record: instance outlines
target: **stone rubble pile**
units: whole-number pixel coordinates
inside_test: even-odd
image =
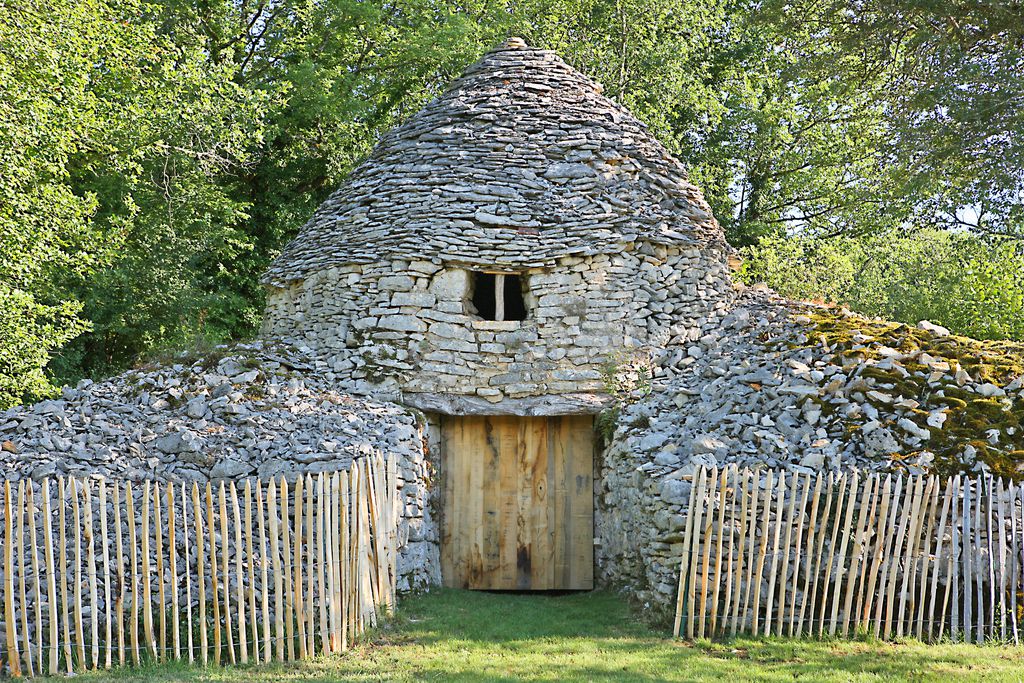
[[[123,480],[194,481],[284,478],[292,482],[300,475],[346,469],[354,459],[378,452],[398,457],[400,494],[403,510],[400,534],[404,587],[424,585],[437,571],[437,533],[427,501],[431,467],[424,452],[422,429],[415,416],[402,407],[338,393],[330,383],[307,371],[309,360],[284,346],[255,342],[222,349],[203,360],[142,368],[99,382],[84,380],[75,388],[65,388],[62,398],[0,412],[0,465],[5,479],[40,479],[59,476],[100,477]]]
[[[843,310],[785,301],[763,291],[748,290],[724,317],[708,320],[697,343],[672,350],[655,360],[654,391],[623,406],[604,456],[601,490],[602,563],[609,578],[638,587],[656,604],[669,604],[674,595],[679,553],[668,540],[680,530],[690,489],[689,475],[698,467],[733,464],[755,468],[784,468],[792,472],[865,471],[992,473],[997,476],[1018,476],[1024,467],[1024,347],[1008,343],[984,343],[951,336],[947,330],[926,322],[914,327],[864,318]]]

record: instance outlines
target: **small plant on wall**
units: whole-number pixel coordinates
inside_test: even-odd
[[[612,439],[622,406],[645,396],[651,392],[653,371],[650,353],[645,349],[614,350],[607,358],[602,368],[602,376],[605,392],[613,398],[612,404],[598,415],[597,426],[606,443]]]

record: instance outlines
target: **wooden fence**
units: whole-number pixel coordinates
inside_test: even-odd
[[[674,634],[703,638],[736,633],[829,636],[861,632],[884,638],[910,636],[925,640],[947,638],[972,642],[991,640],[1020,643],[1024,558],[1024,486],[985,476],[948,478],[871,474],[815,475],[730,468],[701,470],[695,472],[681,537],[682,556]]]
[[[184,660],[206,664],[284,661],[343,650],[385,609],[390,610],[395,601],[398,503],[395,460],[376,456],[355,462],[349,471],[301,477],[291,484],[284,481],[207,484],[146,482],[138,483],[68,478],[38,483],[5,481],[3,487],[3,657],[11,675],[59,674],[146,661]]]

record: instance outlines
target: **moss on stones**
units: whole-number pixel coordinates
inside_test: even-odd
[[[982,341],[956,336],[943,336],[905,324],[865,318],[836,309],[816,309],[805,314],[812,329],[805,344],[791,344],[791,349],[814,348],[831,355],[831,360],[851,373],[850,397],[876,407],[883,423],[891,423],[894,415],[909,420],[930,435],[921,446],[934,453],[933,470],[942,475],[971,471],[975,461],[982,461],[994,475],[1024,480],[1024,400],[1014,391],[1005,396],[984,395],[978,390],[985,384],[1005,387],[1024,373],[1024,344],[1008,341]],[[857,438],[865,417],[840,418],[846,438]],[[946,413],[940,427],[928,422],[935,411]],[[916,453],[889,456],[895,465]],[[918,402],[917,408],[898,405],[902,398]],[[872,389],[892,398],[871,395]],[[865,380],[858,388],[853,383],[858,379]]]

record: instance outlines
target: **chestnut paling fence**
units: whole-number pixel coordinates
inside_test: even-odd
[[[1020,643],[1024,588],[1024,486],[988,476],[946,478],[881,474],[814,475],[773,470],[700,468],[694,475],[681,538],[682,554],[674,635],[699,638],[745,633],[757,635],[837,636],[865,633],[887,639],[906,636],[931,641],[945,638],[975,643],[989,640]]]
[[[151,661],[182,660],[206,664],[284,661],[343,650],[384,612],[392,610],[395,600],[398,519],[397,472],[395,460],[377,455],[354,462],[350,470],[284,480],[208,484],[67,479],[3,482],[2,545],[3,662],[10,675],[60,674]]]

